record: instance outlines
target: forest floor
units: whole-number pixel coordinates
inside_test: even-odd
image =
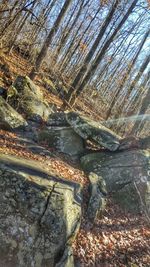
[[[73,245],[75,260],[77,266],[84,267],[88,266],[105,267],[150,267],[150,228],[144,214],[134,215],[123,211],[110,199],[104,214],[103,214],[102,218],[98,219],[93,223],[89,221],[86,214],[88,198],[88,188],[89,182],[86,176],[80,168],[78,163],[58,152],[51,150],[45,146],[45,148],[50,150],[50,152],[54,153],[55,157],[50,157],[42,154],[35,154],[28,150],[25,143],[21,142],[18,135],[12,132],[0,130],[0,153],[10,154],[29,159],[33,159],[42,162],[47,165],[47,170],[50,169],[55,171],[60,176],[78,182],[83,186],[84,196],[84,200],[82,210],[82,217],[81,228]],[[14,81],[17,75],[27,75],[30,71],[30,66],[27,61],[16,54],[12,54],[8,56],[4,55],[0,55],[0,67],[6,63],[8,64],[9,69],[0,68],[0,86],[7,88],[12,81]],[[44,88],[41,87],[48,101],[56,104],[59,109],[62,105],[62,100],[58,97],[49,92],[46,92]],[[83,113],[90,114],[92,113],[91,106],[83,102],[77,105]],[[93,112],[92,116],[97,117],[93,110]]]

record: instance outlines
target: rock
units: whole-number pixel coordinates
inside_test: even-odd
[[[81,213],[81,189],[79,184],[59,178],[44,171],[45,167],[38,162],[30,160],[27,160],[7,155],[0,154],[0,238],[0,244],[1,248],[0,255],[0,266],[7,266],[11,267],[15,266],[24,267],[30,266],[39,267],[53,267],[59,264],[59,260],[66,258],[66,250],[67,246],[70,247],[77,234],[80,225]]]
[[[59,262],[55,267],[74,267],[74,261],[72,248],[69,246],[69,247],[67,246],[63,254],[63,256]]]
[[[139,140],[139,144],[140,148],[145,149],[150,149],[150,136],[145,136],[147,137],[141,138]]]
[[[138,138],[137,138],[133,136],[129,136],[124,138],[120,141],[119,151],[120,150],[121,151],[123,150],[127,150],[136,148],[140,148],[139,145]]]
[[[28,76],[18,76],[13,86],[17,89],[18,93],[22,93],[26,95],[28,94],[32,96],[34,96],[38,99],[42,101],[43,101],[43,94],[40,88],[36,85],[34,83]]]
[[[150,154],[150,150],[134,150],[130,151],[126,151],[115,153],[110,152],[100,153],[95,153],[84,156],[81,160],[81,163],[84,170],[89,173],[92,172],[96,174],[104,179],[106,183],[106,189],[109,194],[112,194],[117,203],[118,203],[127,210],[137,213],[143,209],[150,214]]]
[[[74,132],[74,130],[69,127],[48,127],[43,130],[39,132],[38,137],[39,142],[43,141],[47,143],[49,147],[55,148],[57,150],[63,153],[70,155],[77,155],[83,153],[84,149],[84,143],[82,138]]]
[[[16,128],[23,127],[27,126],[27,123],[24,118],[9,105],[0,95],[0,129],[14,129]]]
[[[57,105],[54,103],[50,103],[48,104],[50,109],[51,109],[52,113],[52,114],[57,112]]]
[[[7,97],[7,90],[5,88],[1,87],[0,88],[0,96],[2,96],[5,100]]]
[[[122,139],[120,143],[119,150],[124,150],[137,148],[142,149],[149,149],[150,147],[150,136],[144,137],[145,138],[140,138],[132,136],[128,136],[128,137]]]
[[[105,182],[102,177],[100,177],[96,174],[91,172],[89,175],[90,185],[90,200],[89,200],[87,213],[90,220],[94,221],[98,218],[101,217],[102,214],[105,209],[106,205],[106,197],[107,193],[106,190],[106,186]]]
[[[48,127],[49,126],[69,126],[69,125],[66,118],[66,114],[63,112],[58,112],[56,113],[50,114],[50,115],[46,123]]]
[[[91,120],[90,119],[78,114],[79,113],[74,112],[70,112],[66,114],[67,121],[71,126],[82,138],[91,140],[104,147],[110,150],[110,151],[114,151],[118,149],[119,145],[119,142],[121,138],[113,132],[101,124]]]
[[[43,81],[44,87],[55,95],[58,95],[59,94],[58,89],[55,83],[50,79],[44,78]]]
[[[34,84],[26,75],[26,77],[22,76],[18,76],[16,80],[13,85],[13,87],[17,89],[18,94],[13,96],[9,99],[9,102],[13,107],[17,107],[17,109],[23,111],[21,112],[25,113],[28,119],[34,119],[40,116],[43,120],[47,120],[48,117],[51,112],[51,109],[46,101],[44,101],[43,94],[39,87]]]

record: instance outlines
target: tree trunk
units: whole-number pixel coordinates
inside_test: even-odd
[[[129,86],[128,91],[123,101],[122,107],[121,110],[123,109],[124,105],[128,99],[129,99],[132,92],[135,87],[135,86],[138,82],[142,76],[143,73],[147,67],[150,61],[150,53],[145,59],[138,72],[136,76],[132,82],[131,83],[130,88]]]
[[[105,43],[103,47],[100,52],[95,61],[88,71],[87,72],[82,82],[76,90],[76,97],[80,96],[79,95],[83,90],[85,86],[94,74],[99,64],[103,58],[107,50],[111,43],[114,39],[118,32],[121,28],[128,18],[129,16],[132,12],[138,1],[139,0],[134,0],[128,9],[126,13],[120,22],[117,27],[106,42]],[[68,94],[66,100],[69,100],[70,102],[71,105],[73,101],[74,103],[74,99],[72,99],[72,96],[73,92],[71,89],[71,93]],[[74,84],[75,86],[75,83]]]
[[[142,115],[140,116],[144,115],[148,108],[150,104],[150,87],[148,87],[148,90],[145,96],[142,101],[142,104],[137,116]],[[130,133],[131,135],[135,135],[141,130],[144,125],[145,120],[143,118],[141,119],[136,121]],[[148,80],[150,80],[149,75],[150,75],[150,71],[149,71],[144,82],[144,85],[148,83]]]
[[[142,105],[140,110],[137,116],[143,115],[144,116],[146,111],[148,108],[150,101],[149,103],[150,95],[150,88],[149,88],[147,93],[142,102]],[[130,134],[133,135],[137,135],[137,133],[141,131],[144,125],[145,121],[145,119],[143,118],[139,119],[138,119],[135,124],[133,128],[132,129]]]
[[[35,66],[32,70],[29,76],[32,80],[36,76],[36,72],[38,72],[40,68],[41,64],[47,53],[49,46],[54,35],[57,31],[59,26],[63,19],[65,14],[69,7],[71,3],[71,0],[66,0],[54,24],[52,29],[50,31],[47,37],[39,54],[36,60]]]
[[[83,4],[85,3],[83,1],[80,6],[76,16],[71,26],[69,27],[71,28],[68,27],[69,23],[71,20],[77,7],[80,4],[78,3],[77,3],[71,15],[70,16],[69,20],[66,26],[63,30],[60,40],[58,47],[56,49],[55,54],[55,58],[56,64],[58,59],[58,58],[62,49],[63,49],[66,42],[71,32],[79,17],[81,13]]]
[[[120,93],[120,92],[129,76],[130,73],[133,68],[140,53],[150,33],[150,29],[149,29],[144,36],[143,40],[141,42],[138,50],[128,69],[126,74],[123,78],[121,83],[115,94],[115,96],[114,96],[108,111],[107,114],[106,119],[108,119],[111,114],[113,108],[115,104],[116,100],[118,97]]]
[[[71,83],[71,88],[66,98],[66,100],[69,100],[71,95],[73,92],[75,87],[77,87],[80,82],[81,78],[83,77],[87,70],[88,65],[92,58],[99,44],[103,37],[110,22],[115,12],[119,2],[120,1],[116,0],[106,18],[98,35],[95,41],[86,57],[83,63],[83,65],[75,78],[72,84]]]

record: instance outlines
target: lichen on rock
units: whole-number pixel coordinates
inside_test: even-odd
[[[18,93],[17,96],[12,96],[10,100],[9,100],[11,105],[15,108],[26,114],[27,118],[31,118],[35,116],[40,116],[42,119],[47,120],[48,117],[51,113],[51,109],[48,104],[44,99],[43,94],[40,88],[36,85],[33,82],[29,77],[25,76],[18,76],[16,80],[13,85],[14,89],[15,87]]]
[[[71,245],[79,229],[81,214],[81,206],[80,187],[78,184],[66,181],[57,177],[52,176],[42,170],[36,162],[0,154],[0,230],[0,244],[1,248],[0,257],[0,266],[15,266],[24,267],[28,266],[39,267],[53,267],[61,259],[66,247]]]
[[[0,96],[0,128],[5,129],[9,129],[9,130],[21,127],[23,127],[27,126],[27,123],[23,117],[16,111]]]
[[[76,112],[68,112],[66,115],[67,121],[74,130],[76,132],[83,138],[86,139],[93,141],[102,146],[110,150],[110,151],[114,151],[118,149],[119,145],[119,141],[121,138],[116,134],[112,131],[101,124],[94,121]]]
[[[120,204],[123,208],[134,213],[137,213],[143,210],[150,214],[150,177],[149,173],[150,165],[150,150],[131,150],[133,151],[116,152],[118,153],[109,152],[95,153],[87,155],[81,158],[81,164],[86,173],[92,172],[103,178],[106,183],[106,189],[108,193],[112,195],[116,202]]]

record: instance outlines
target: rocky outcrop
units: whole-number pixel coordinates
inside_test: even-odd
[[[84,143],[82,138],[74,132],[74,130],[69,127],[46,127],[45,129],[39,132],[38,139],[40,142],[43,141],[47,143],[49,147],[54,148],[60,152],[70,155],[80,155],[84,150]]]
[[[0,96],[0,129],[15,129],[20,127],[24,127],[27,126],[27,123],[23,117],[16,111]]]
[[[99,123],[96,122],[75,112],[70,112],[66,114],[67,121],[77,134],[78,134],[84,139],[93,141],[102,146],[110,150],[110,151],[114,151],[118,149],[119,145],[119,141],[121,138],[113,132]]]
[[[0,244],[1,248],[0,255],[0,266],[14,267],[19,266],[19,267],[34,266],[34,267],[73,266],[73,262],[70,246],[75,237],[80,225],[81,211],[81,195],[79,184],[67,181],[43,171],[44,167],[36,162],[10,156],[0,154],[0,233]],[[68,262],[72,263],[70,266]]]
[[[87,155],[81,158],[81,162],[83,169],[88,173],[92,172],[103,178],[106,183],[106,189],[108,193],[112,195],[117,202],[124,208],[129,211],[135,212],[139,212],[143,209],[150,215],[150,177],[149,173],[150,169],[150,150],[133,150],[131,151],[127,151],[115,153],[110,152],[100,153],[95,153]]]
[[[11,94],[10,98],[9,95],[9,90],[8,93],[9,101],[12,106],[22,112],[26,114],[27,118],[34,118],[39,117],[46,121],[49,115],[52,111],[48,104],[43,98],[43,94],[39,87],[34,84],[26,75],[26,77],[22,76],[18,76],[16,80],[13,85],[13,89],[14,87],[16,89],[17,93]]]

